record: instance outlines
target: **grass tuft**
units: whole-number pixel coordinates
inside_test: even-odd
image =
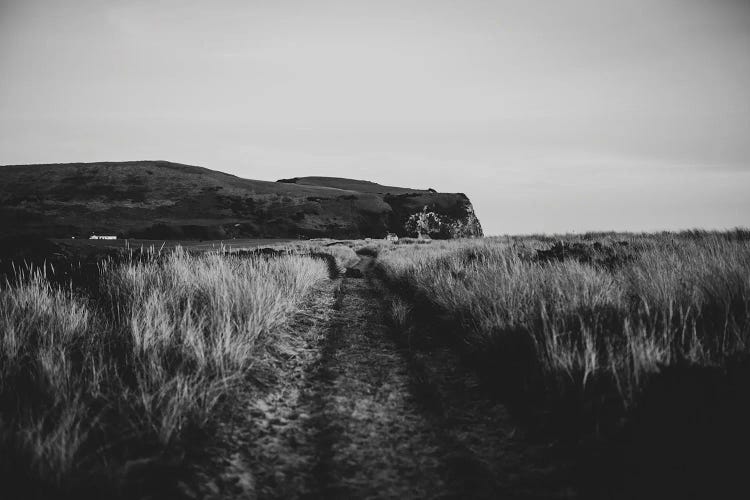
[[[266,258],[215,254],[193,255],[180,248],[121,263],[106,261],[101,264],[98,289],[89,295],[52,284],[42,271],[32,268],[0,288],[0,447],[0,478],[26,496],[71,495],[93,476],[113,477],[128,468],[125,464],[182,455],[192,436],[210,431],[220,404],[231,404],[232,396],[253,371],[267,367],[284,344],[285,324],[316,285],[329,276],[325,260],[288,254]]]
[[[380,264],[386,277],[409,294],[456,319],[463,327],[456,344],[480,360],[484,370],[496,379],[497,386],[510,387],[528,401],[537,396],[555,400],[575,399],[584,401],[605,386],[617,393],[620,405],[625,409],[634,407],[651,376],[674,364],[721,367],[750,349],[750,246],[740,233],[682,233],[650,236],[605,234],[592,243],[590,238],[504,238],[439,242],[426,246],[395,246],[380,254]]]

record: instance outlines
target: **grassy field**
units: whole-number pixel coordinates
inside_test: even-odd
[[[316,285],[330,276],[326,261],[296,254],[265,258],[261,255],[237,256],[216,253],[190,254],[180,248],[167,252],[150,252],[124,262],[101,261],[98,288],[85,293],[75,288],[53,285],[39,268],[29,268],[0,289],[0,332],[0,465],[7,491],[23,491],[22,497],[108,495],[123,485],[140,489],[148,478],[138,476],[146,469],[153,475],[185,454],[187,445],[201,443],[201,437],[209,434],[220,407],[232,404],[233,393],[259,371],[272,369],[274,357],[283,350],[285,338],[293,334],[284,327]]]
[[[572,444],[586,475],[610,480],[600,467],[631,471],[633,484],[645,484],[658,473],[661,484],[674,485],[688,474],[730,473],[744,462],[726,459],[750,443],[746,425],[750,410],[750,232],[741,231],[504,237],[448,241],[402,240],[395,244],[380,240],[236,241],[236,245],[158,246],[127,251],[107,242],[37,245],[38,255],[19,267],[17,260],[0,259],[5,281],[0,287],[0,466],[3,482],[31,496],[103,497],[118,489],[122,497],[139,496],[131,491],[157,491],[193,449],[211,441],[217,422],[235,410],[241,389],[284,375],[279,363],[294,332],[288,325],[316,289],[360,260],[375,269],[385,287],[390,290],[393,328],[410,339],[398,345],[451,349],[477,374],[486,392],[509,406],[518,422],[536,435]],[[76,251],[86,256],[86,263],[68,263]]]
[[[750,235],[743,232],[726,233],[689,233],[654,235],[613,234],[554,238],[495,238],[392,247],[380,253],[380,264],[389,279],[447,314],[461,325],[461,341],[471,353],[481,353],[483,359],[511,382],[508,389],[525,396],[542,394],[552,397],[586,393],[589,388],[603,384],[611,386],[625,409],[636,403],[650,375],[675,364],[721,367],[750,350]]]
[[[578,454],[584,444],[585,479],[609,482],[614,474],[632,474],[627,481],[639,496],[651,484],[660,484],[666,489],[650,491],[655,496],[672,494],[693,473],[714,489],[741,475],[735,457],[750,441],[746,424],[750,410],[750,233],[740,230],[720,233],[608,234],[492,238],[375,248],[382,274],[401,298],[393,302],[393,314],[399,324],[424,323],[413,342],[442,343],[461,352],[482,376],[485,386],[508,404],[537,433],[573,444]]]

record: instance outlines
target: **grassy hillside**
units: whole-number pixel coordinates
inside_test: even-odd
[[[403,221],[425,206],[452,219],[461,220],[471,211],[471,204],[465,196],[382,186],[365,181],[315,177],[283,182],[249,180],[199,167],[160,161],[137,161],[133,162],[116,162],[1,166],[0,170],[3,180],[0,190],[0,232],[4,235],[33,235],[60,237],[85,237],[93,233],[115,234],[121,237],[208,239],[242,237],[381,237],[388,231],[403,233]]]
[[[367,181],[332,177],[311,176],[307,177],[298,177],[290,179],[282,179],[277,182],[292,183],[299,186],[311,186],[326,187],[365,193],[390,194],[421,193],[427,193],[428,190],[405,188],[389,186],[384,186],[373,182]]]

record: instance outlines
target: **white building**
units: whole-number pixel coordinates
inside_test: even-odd
[[[96,240],[116,240],[118,236],[110,235],[91,235],[89,239]]]
[[[385,238],[386,241],[397,241],[399,240],[398,236],[394,233],[387,233],[386,237]]]

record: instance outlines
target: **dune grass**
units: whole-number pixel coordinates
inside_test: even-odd
[[[23,488],[23,496],[90,496],[96,483],[106,492],[134,470],[133,464],[170,459],[183,453],[187,441],[209,431],[221,404],[231,404],[233,394],[257,369],[268,368],[283,345],[285,336],[293,334],[283,328],[316,284],[329,277],[325,261],[294,255],[266,258],[260,256],[247,258],[215,254],[192,255],[179,248],[171,252],[117,264],[103,262],[98,292],[86,296],[71,288],[53,286],[41,270],[30,269],[18,280],[0,287],[0,448],[0,473],[8,489]],[[128,484],[140,484],[129,477]]]
[[[626,409],[635,405],[650,376],[673,364],[722,367],[730,360],[750,351],[750,241],[739,231],[727,233],[690,233],[651,235],[626,235],[608,234],[546,238],[494,238],[434,243],[430,245],[393,247],[379,255],[385,276],[409,295],[452,317],[460,326],[453,334],[461,347],[476,357],[498,386],[504,386],[526,402],[535,397],[585,400],[595,387],[616,391],[618,402]]]

